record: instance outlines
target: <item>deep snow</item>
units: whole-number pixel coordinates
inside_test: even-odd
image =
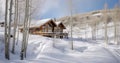
[[[120,55],[119,57],[120,53],[120,47],[117,46],[113,44],[109,45],[106,47],[105,48],[105,44],[103,40],[96,40],[98,41],[87,39],[89,40],[81,39],[78,37],[73,38],[74,42],[74,50],[70,50],[69,44],[70,46],[70,40],[68,39],[54,39],[41,36],[35,35],[30,35],[29,41],[28,43],[27,58],[24,60],[20,60],[20,53],[22,37],[22,33],[20,33],[19,41],[17,45],[16,44],[15,54],[10,54],[11,60],[9,60],[9,61],[4,58],[4,32],[2,28],[0,28],[0,63],[120,63]],[[11,46],[12,44],[12,39],[11,41]],[[53,43],[55,44],[53,47]]]

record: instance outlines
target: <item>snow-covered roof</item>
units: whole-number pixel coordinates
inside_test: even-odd
[[[65,30],[66,28],[62,22],[61,21],[58,21],[54,23],[58,24],[56,25],[58,26],[62,23],[62,24]]]
[[[58,25],[63,22],[58,21],[60,22],[54,22]]]
[[[50,21],[51,20],[52,20],[50,17],[49,19],[45,19],[36,21],[31,23],[30,27],[37,27],[41,26],[46,23]]]
[[[48,19],[39,20],[35,21],[37,20],[32,20],[31,25],[30,23],[30,28],[39,27],[40,27],[45,24],[49,22],[49,21],[53,21],[53,24],[54,22],[55,26],[59,26],[62,22],[61,21],[55,22],[54,21],[50,18]],[[62,24],[65,30],[66,27]],[[20,28],[24,28],[22,27],[24,26],[20,27]]]

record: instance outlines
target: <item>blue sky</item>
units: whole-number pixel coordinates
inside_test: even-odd
[[[44,11],[40,13],[40,18],[36,18],[38,19],[53,18],[58,18],[69,15],[70,14],[69,11],[70,13],[68,5],[68,0],[47,0],[45,4],[45,6],[44,4],[42,10]],[[105,2],[108,4],[109,9],[114,8],[115,4],[119,3],[118,2],[118,0],[73,0],[73,14],[82,13],[88,12],[96,10],[100,10],[103,9]]]

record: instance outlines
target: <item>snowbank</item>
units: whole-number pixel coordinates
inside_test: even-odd
[[[119,58],[116,59],[114,55],[112,55],[108,49],[104,47],[103,46],[104,43],[102,41],[98,42],[91,40],[82,40],[78,38],[73,38],[74,42],[74,50],[70,50],[69,44],[70,46],[70,40],[68,39],[54,39],[41,36],[34,35],[30,35],[29,41],[28,43],[27,58],[25,60],[21,61],[19,56],[21,47],[22,35],[22,33],[20,33],[19,42],[16,46],[15,52],[14,56],[13,54],[9,55],[11,56],[11,60],[7,61],[9,60],[4,59],[4,44],[2,40],[0,40],[0,63],[119,63],[117,59]],[[0,31],[0,38],[4,38],[4,36]],[[54,47],[53,45],[54,42]],[[11,43],[12,45],[12,42]]]

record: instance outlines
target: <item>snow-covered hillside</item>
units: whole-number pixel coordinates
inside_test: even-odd
[[[118,47],[114,45],[109,45],[108,47],[104,47],[104,45],[105,45],[103,40],[100,40],[96,41],[88,39],[88,40],[78,38],[80,37],[75,37],[73,38],[74,44],[74,50],[70,50],[69,44],[70,46],[70,40],[68,39],[54,39],[41,36],[35,35],[30,35],[29,42],[28,41],[27,58],[24,60],[20,60],[20,53],[22,37],[22,33],[20,33],[19,41],[17,45],[16,43],[15,55],[11,54],[10,55],[11,59],[9,61],[4,58],[4,32],[3,28],[0,28],[0,63],[120,63],[120,47]],[[55,44],[53,47],[53,43]],[[12,45],[12,42],[11,43]]]

